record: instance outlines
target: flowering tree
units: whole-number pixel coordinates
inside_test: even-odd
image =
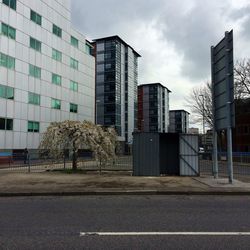
[[[77,164],[78,150],[80,149],[87,148],[93,151],[95,158],[100,162],[104,163],[111,159],[115,159],[115,151],[117,136],[115,130],[112,128],[103,128],[100,126],[87,121],[79,122],[81,121],[68,121],[61,122],[53,122],[47,129],[40,144],[39,148],[42,150],[46,150],[50,156],[54,157],[58,157],[62,156],[65,150],[69,150],[73,153],[72,158],[72,169],[75,170],[77,169]]]

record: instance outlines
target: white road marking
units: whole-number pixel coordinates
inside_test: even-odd
[[[161,235],[170,236],[250,236],[250,232],[80,232],[80,236],[163,236]]]

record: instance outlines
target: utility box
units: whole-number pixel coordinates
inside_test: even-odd
[[[138,133],[133,133],[133,175],[138,176],[157,176],[164,175],[187,176],[199,176],[198,141],[198,135],[181,134],[173,133]]]

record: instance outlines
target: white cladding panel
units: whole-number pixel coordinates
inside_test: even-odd
[[[15,58],[15,69],[10,69],[0,66],[0,84],[6,86],[14,87],[14,100],[10,100],[0,97],[0,119],[13,119],[13,131],[0,130],[0,149],[37,148],[43,133],[51,122],[56,121],[62,121],[67,119],[78,120],[88,120],[94,122],[95,82],[95,61],[94,57],[86,53],[85,45],[86,43],[85,37],[77,31],[71,28],[70,12],[71,6],[71,0],[18,0],[16,10],[11,9],[0,1],[0,25],[4,23],[16,29],[16,39],[12,39],[0,33],[0,52],[11,57]],[[32,121],[39,122],[40,128],[40,133],[28,133],[28,121]],[[41,69],[41,78],[39,79],[30,76],[29,70],[31,64]],[[35,93],[40,95],[40,105],[29,104],[29,92]],[[42,25],[39,25],[30,19],[31,9],[42,16]],[[30,39],[31,37],[41,42],[41,51],[37,51],[30,47]],[[52,97],[61,101],[61,110],[55,110],[51,108]],[[52,48],[60,51],[62,55],[62,61],[57,61],[52,58]],[[52,73],[59,75],[61,78],[61,85],[56,85],[52,83]],[[61,28],[62,32],[61,38],[53,34],[53,24]],[[70,103],[78,104],[78,114],[70,113]],[[70,81],[78,82],[78,91],[74,91],[70,89]],[[78,70],[71,68],[70,63],[71,58],[78,61]],[[71,45],[71,36],[75,37],[78,41],[78,49]]]

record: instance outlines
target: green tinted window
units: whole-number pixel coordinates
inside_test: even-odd
[[[32,10],[31,9],[30,15],[30,19],[36,23],[36,24],[41,25],[42,23],[42,19],[41,15],[40,15],[34,11]]]
[[[1,29],[1,33],[6,36],[8,36],[8,25],[7,25],[3,23],[2,22]]]
[[[15,69],[15,58],[8,56],[7,59],[8,65],[7,63],[7,68],[11,69]]]
[[[28,122],[28,132],[39,132],[39,126],[40,128],[39,122],[29,121]]]
[[[8,86],[0,85],[0,98],[10,99],[13,100],[14,98],[14,88]]]
[[[53,24],[53,34],[54,34],[59,37],[62,37],[62,29],[57,26]]]
[[[70,103],[70,112],[75,113],[79,112],[78,111],[78,105]]]
[[[29,67],[29,75],[34,77],[37,78],[41,79],[41,68],[35,66],[30,64]]]
[[[29,100],[29,104],[40,105],[40,95],[33,93],[29,92],[29,97],[28,95]]]
[[[12,99],[13,101],[14,97],[14,88],[6,86],[6,97],[4,98],[8,99]]]
[[[91,45],[90,45],[86,43],[85,46],[85,50],[87,54],[91,55],[92,53],[92,49]]]
[[[78,83],[73,81],[70,81],[70,89],[76,92],[78,92]]]
[[[78,39],[74,38],[76,37],[71,36],[71,45],[72,45],[77,48],[78,48],[78,42],[79,44]]]
[[[13,28],[9,26],[8,33],[9,38],[14,39],[15,41],[16,37],[16,30]]]
[[[36,50],[37,51],[41,52],[41,42],[31,37],[30,38],[30,47]]]
[[[3,0],[3,3],[13,9],[16,10],[16,0]]]
[[[1,66],[11,69],[15,69],[15,58],[12,57],[4,54],[2,53],[0,53],[0,66]]]
[[[57,85],[61,85],[62,78],[60,78],[62,77],[56,74],[52,73],[52,83],[53,83]]]
[[[52,57],[53,59],[61,62],[62,60],[62,53],[59,51],[55,49],[52,49]]]
[[[53,99],[52,97],[51,104],[51,108],[56,109],[61,109],[61,101],[57,99]]]
[[[1,98],[5,98],[5,87],[7,86],[0,85],[0,96]]]
[[[16,30],[10,26],[6,24],[2,23],[1,28],[1,33],[6,36],[10,38],[15,40],[16,38]]]
[[[72,58],[70,58],[70,67],[78,70],[78,61]]]

